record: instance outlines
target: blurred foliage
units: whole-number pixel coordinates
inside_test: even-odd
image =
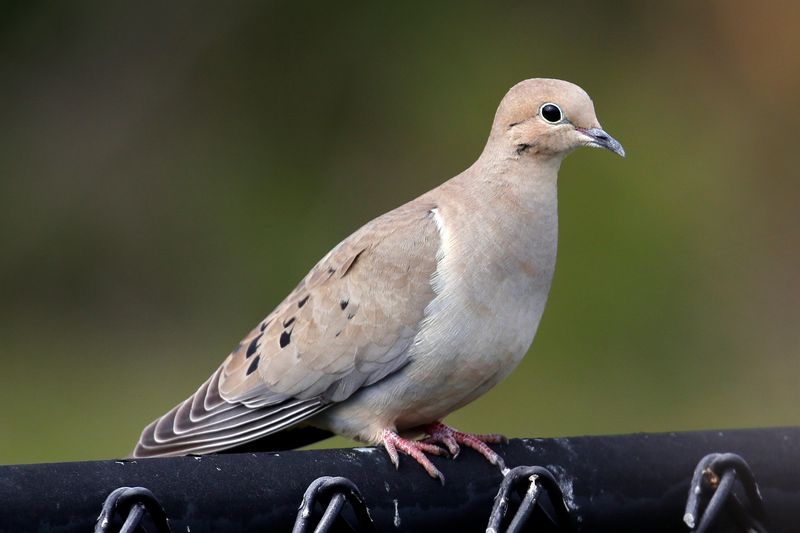
[[[526,77],[547,76],[578,82],[593,96],[603,126],[623,143],[629,155],[625,161],[599,151],[578,151],[562,165],[560,256],[550,303],[530,355],[506,383],[448,419],[465,430],[535,436],[800,424],[800,297],[800,237],[797,133],[800,129],[800,8],[798,3],[717,2],[298,3],[278,2],[203,3],[9,2],[0,3],[0,242],[0,354],[4,378],[0,393],[0,463],[109,458],[128,454],[143,426],[194,391],[249,328],[266,315],[327,250],[363,223],[439,184],[470,164],[482,148],[496,105],[509,86]]]

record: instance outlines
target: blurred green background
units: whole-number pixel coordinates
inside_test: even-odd
[[[245,333],[273,308],[322,255],[361,224],[437,185],[471,164],[483,146],[498,101],[514,82],[539,75],[578,82],[593,96],[602,125],[622,142],[629,155],[625,161],[603,151],[580,150],[565,162],[560,173],[560,249],[554,288],[531,354],[503,385],[448,419],[460,429],[525,437],[800,424],[800,215],[799,151],[800,3],[704,2],[291,3],[275,2],[110,3],[53,1],[0,3],[0,363],[0,464],[109,458],[129,454],[143,426],[194,391]],[[335,438],[324,445],[348,445]]]

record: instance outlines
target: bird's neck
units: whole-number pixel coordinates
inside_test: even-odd
[[[463,258],[476,264],[487,262],[486,268],[498,264],[502,268],[509,261],[529,266],[541,283],[549,285],[555,264],[558,226],[557,193],[557,175],[561,159],[537,160],[531,157],[501,160],[481,158],[474,165],[442,187],[442,198],[459,198],[446,210],[457,219],[460,230],[475,237],[469,249],[462,250]]]
[[[462,189],[462,194],[469,196],[476,207],[481,206],[492,207],[483,211],[493,216],[508,217],[520,216],[524,218],[529,214],[535,215],[537,219],[544,215],[551,214],[555,216],[557,209],[557,179],[562,157],[543,156],[528,154],[516,154],[505,157],[497,157],[497,151],[486,150],[476,162],[464,172],[452,180],[455,186]],[[505,204],[505,209],[497,209],[497,203]]]

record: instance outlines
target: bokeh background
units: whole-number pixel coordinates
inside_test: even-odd
[[[564,2],[428,3],[154,2],[3,2],[0,7],[0,464],[110,458],[128,455],[143,426],[194,391],[245,333],[268,313],[329,248],[370,219],[416,196],[466,168],[482,149],[497,103],[511,84],[531,76],[559,77],[579,83],[593,96],[603,126],[626,146],[628,159],[589,149],[577,152],[562,165],[560,184],[560,252],[552,296],[531,354],[504,384],[448,419],[463,430],[523,436],[549,436],[800,424],[800,181],[800,32],[800,3],[706,2]],[[333,438],[325,446],[350,444]]]

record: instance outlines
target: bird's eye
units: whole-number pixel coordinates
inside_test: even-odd
[[[541,106],[539,113],[545,121],[554,124],[559,122],[563,119],[563,115],[561,109],[556,104],[550,103],[546,103]]]

